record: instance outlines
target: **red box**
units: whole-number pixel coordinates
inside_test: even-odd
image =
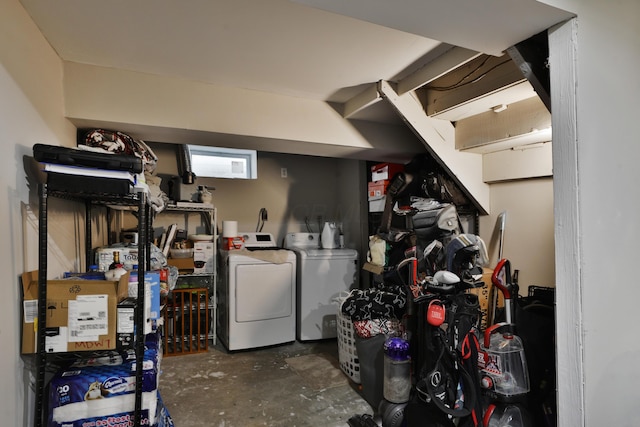
[[[388,185],[390,181],[388,180],[381,180],[383,181],[369,182],[368,185],[368,195],[369,199],[378,198],[385,195]]]
[[[382,164],[377,164],[371,167],[371,181],[373,182],[385,180],[391,180],[395,174],[404,170],[404,165],[400,164],[390,163],[380,163]]]

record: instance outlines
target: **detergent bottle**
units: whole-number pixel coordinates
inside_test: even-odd
[[[327,249],[333,249],[337,247],[337,238],[338,228],[335,222],[325,222],[321,236],[321,244],[322,248]]]

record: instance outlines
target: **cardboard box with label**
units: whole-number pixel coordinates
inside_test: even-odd
[[[214,242],[194,242],[194,273],[213,273],[213,266]]]
[[[387,188],[389,184],[389,180],[381,180],[383,181],[369,182],[368,185],[368,199],[371,201],[386,195]]]
[[[65,279],[47,281],[47,309],[45,351],[53,353],[104,350],[116,349],[117,303],[127,297],[129,274],[121,276],[119,281]],[[36,352],[38,300],[38,271],[33,271],[22,274],[23,300],[23,313],[22,353],[27,354]]]
[[[144,293],[145,297],[144,306],[144,319],[145,323],[144,328],[144,335],[149,334],[155,331],[157,327],[157,323],[160,316],[160,271],[147,271],[145,274],[145,289]],[[138,292],[137,270],[134,270],[135,277],[131,278],[129,282],[129,297],[137,298]]]
[[[371,180],[372,182],[384,180],[390,180],[398,173],[404,171],[404,165],[400,164],[392,163],[382,163],[371,166]]]
[[[95,251],[95,255],[96,263],[98,266],[99,271],[107,271],[114,259],[114,251],[119,253],[119,258],[125,269],[131,270],[138,265],[138,247],[136,246],[113,245],[112,246],[97,248]]]

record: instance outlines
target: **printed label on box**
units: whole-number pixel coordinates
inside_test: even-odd
[[[45,351],[49,353],[65,352],[67,351],[68,341],[67,339],[68,335],[68,327],[55,327],[53,328],[46,328],[45,345]]]
[[[107,271],[110,265],[113,261],[113,251],[119,252],[120,261],[127,270],[132,270],[134,266],[138,265],[138,249],[136,246],[126,247],[104,247],[96,249],[96,263],[98,266],[99,271]]]
[[[75,300],[69,300],[68,322],[69,332],[69,342],[94,341],[99,341],[99,335],[108,334],[108,295],[78,295]]]
[[[117,333],[133,333],[135,329],[134,308],[118,308],[117,329]]]
[[[38,300],[23,300],[24,324],[34,323],[34,322],[38,315]]]

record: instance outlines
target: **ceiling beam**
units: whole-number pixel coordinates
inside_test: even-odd
[[[507,53],[511,56],[512,60],[518,65],[523,74],[529,81],[548,110],[551,111],[550,90],[550,78],[548,66],[548,62],[549,52],[547,31],[544,31],[507,49]]]
[[[343,110],[342,114],[345,119],[349,119],[362,110],[380,101],[382,98],[379,94],[375,83],[373,83],[364,90],[347,101],[343,104]]]
[[[482,171],[482,156],[478,154],[460,152],[455,149],[455,131],[451,122],[444,120],[431,118],[427,116],[419,101],[415,98],[411,92],[400,96],[393,87],[386,81],[378,81],[378,91],[382,97],[392,105],[394,109],[421,141],[429,152],[448,173],[451,178],[460,188],[468,198],[482,214],[490,213],[490,190],[488,185],[483,182]]]
[[[424,66],[398,82],[397,89],[398,94],[401,95],[405,93],[419,88],[463,65],[480,55],[481,53],[460,47],[453,47]]]

